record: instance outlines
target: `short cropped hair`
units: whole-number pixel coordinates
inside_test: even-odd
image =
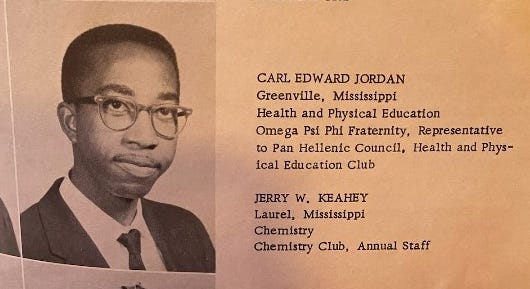
[[[90,60],[87,57],[87,53],[97,45],[102,44],[113,44],[125,42],[131,42],[141,44],[158,50],[168,57],[169,60],[174,66],[177,77],[176,81],[177,95],[180,89],[179,71],[175,52],[172,46],[164,36],[154,31],[142,27],[129,24],[110,24],[93,28],[81,34],[71,42],[67,49],[63,58],[61,76],[61,84],[63,100],[66,101],[76,96],[76,84],[80,79]]]

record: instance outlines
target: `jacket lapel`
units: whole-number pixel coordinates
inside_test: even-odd
[[[164,223],[165,225],[164,219],[157,214],[157,210],[152,201],[146,199],[142,199],[142,210],[145,221],[154,240],[156,245],[160,251],[166,270],[171,271],[180,271],[186,265],[181,262],[186,262],[186,260],[182,258],[174,248],[180,248],[177,238],[172,237],[173,232],[169,228],[165,228]]]
[[[56,181],[47,193],[41,200],[39,204],[39,212],[49,244],[51,252],[64,260],[66,264],[109,268],[107,263],[88,234],[82,227],[59,193],[60,184],[63,179],[61,178]]]

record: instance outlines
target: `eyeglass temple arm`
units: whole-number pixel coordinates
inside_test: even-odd
[[[186,116],[186,117],[191,115],[193,111],[193,109],[189,108],[181,107],[182,109],[182,111],[178,113],[178,116]]]

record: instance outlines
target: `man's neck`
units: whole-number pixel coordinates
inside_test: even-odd
[[[138,202],[138,199],[132,199],[122,198],[115,196],[106,189],[97,187],[97,182],[91,180],[90,176],[74,168],[70,171],[69,175],[72,182],[80,192],[103,211],[122,225],[127,226],[132,223],[136,215],[136,210]]]

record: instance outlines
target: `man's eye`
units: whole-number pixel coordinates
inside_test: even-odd
[[[159,114],[165,116],[170,115],[172,113],[170,109],[168,108],[160,108],[158,111]]]
[[[175,114],[174,113],[173,109],[166,107],[160,107],[162,108],[158,108],[155,113],[157,118],[163,120],[171,120],[173,119]]]
[[[112,108],[114,109],[118,109],[122,108],[123,104],[121,102],[117,101],[113,101],[111,104]]]
[[[110,100],[105,103],[104,102],[104,107],[107,112],[112,113],[124,113],[128,111],[127,105],[123,102],[118,100]]]

